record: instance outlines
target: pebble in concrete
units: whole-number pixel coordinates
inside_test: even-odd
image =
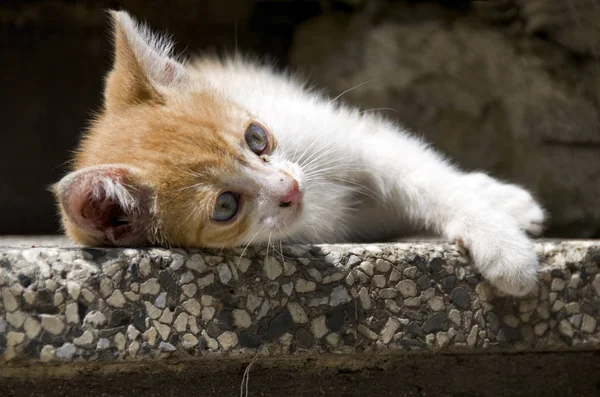
[[[290,302],[287,307],[291,314],[292,318],[295,323],[301,323],[299,324],[305,323],[308,321],[308,317],[304,309],[296,302]]]
[[[311,329],[312,333],[315,338],[319,339],[326,335],[327,333],[326,319],[325,316],[320,316],[318,317],[312,321],[311,325]]]
[[[4,309],[8,312],[12,312],[14,311],[18,308],[18,304],[16,299],[12,293],[9,288],[3,288],[1,292],[2,300],[4,305]]]
[[[263,269],[266,275],[270,280],[274,280],[278,278],[283,273],[283,269],[281,264],[278,260],[273,257],[270,257],[265,260]]]
[[[398,283],[396,287],[399,291],[403,297],[415,297],[417,294],[417,286],[415,282],[411,280],[403,280]]]
[[[343,303],[349,302],[351,299],[345,287],[341,285],[340,285],[336,287],[335,287],[332,292],[329,300],[329,304],[332,306],[336,306]]]
[[[106,319],[105,315],[101,312],[96,310],[92,310],[85,316],[84,320],[84,324],[88,324],[96,328],[98,328],[102,326],[106,323]]]
[[[82,335],[73,339],[74,344],[78,346],[84,346],[92,344],[94,341],[94,336],[92,332],[88,330],[86,330]]]
[[[296,280],[295,288],[296,292],[301,293],[306,293],[313,292],[316,288],[316,283],[312,281],[308,281],[304,279],[300,278]]]
[[[40,334],[41,330],[41,325],[39,321],[32,317],[27,317],[25,321],[24,322],[23,327],[25,331],[25,333],[28,339],[34,339]]]
[[[182,306],[186,311],[192,315],[192,316],[197,317],[200,315],[201,307],[200,303],[195,299],[189,299],[182,304]]]
[[[53,335],[59,335],[64,330],[65,326],[63,322],[59,317],[52,315],[44,315],[44,314],[40,316],[41,318],[41,324],[43,329]]]
[[[120,290],[115,290],[112,294],[107,300],[107,303],[112,306],[118,308],[120,308],[124,306],[126,302],[125,298]]]
[[[231,349],[237,345],[238,341],[237,335],[235,333],[228,331],[226,331],[217,338],[218,341],[225,351],[227,351]]]
[[[234,309],[233,312],[234,323],[236,327],[241,328],[249,328],[252,324],[252,320],[250,316],[246,310],[242,309]]]
[[[72,358],[77,351],[77,349],[75,345],[71,343],[65,343],[65,344],[56,349],[55,356],[60,359],[64,359],[68,360]]]

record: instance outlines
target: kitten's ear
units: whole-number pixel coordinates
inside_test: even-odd
[[[105,106],[108,110],[121,108],[149,101],[163,103],[162,89],[182,86],[186,84],[189,78],[184,66],[171,56],[173,46],[171,42],[165,38],[151,32],[146,26],[138,24],[126,11],[110,11],[114,30],[114,66],[107,79],[105,94]]]
[[[144,244],[148,239],[148,231],[151,225],[152,197],[152,190],[141,182],[140,173],[133,168],[119,164],[92,166],[70,173],[52,187],[58,200],[61,211],[63,223],[68,235],[79,242],[90,245],[102,245],[106,244],[119,246]]]

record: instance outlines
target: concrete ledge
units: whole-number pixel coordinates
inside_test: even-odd
[[[541,283],[535,295],[522,299],[500,296],[469,267],[469,260],[452,245],[434,242],[414,242],[361,246],[354,245],[284,246],[282,252],[248,249],[240,260],[241,250],[231,252],[187,250],[36,247],[36,241],[5,241],[0,253],[0,377],[21,377],[41,373],[78,371],[68,363],[110,367],[114,363],[163,363],[192,358],[197,363],[247,362],[258,353],[272,360],[292,363],[318,357],[319,367],[335,367],[351,361],[354,369],[414,352],[532,352],[597,350],[600,345],[600,241],[544,241],[536,244],[542,265]]]

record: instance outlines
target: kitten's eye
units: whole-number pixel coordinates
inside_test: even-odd
[[[268,139],[266,131],[260,125],[255,123],[251,123],[248,127],[245,133],[245,139],[249,147],[255,154],[260,155],[267,149],[268,143]]]
[[[217,198],[214,211],[212,218],[213,220],[221,222],[227,221],[233,218],[237,213],[239,204],[237,195],[231,192],[224,192]]]

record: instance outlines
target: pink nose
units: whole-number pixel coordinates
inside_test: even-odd
[[[292,205],[297,204],[300,200],[301,194],[298,183],[294,178],[291,189],[284,195],[280,199],[280,207],[288,207]]]

